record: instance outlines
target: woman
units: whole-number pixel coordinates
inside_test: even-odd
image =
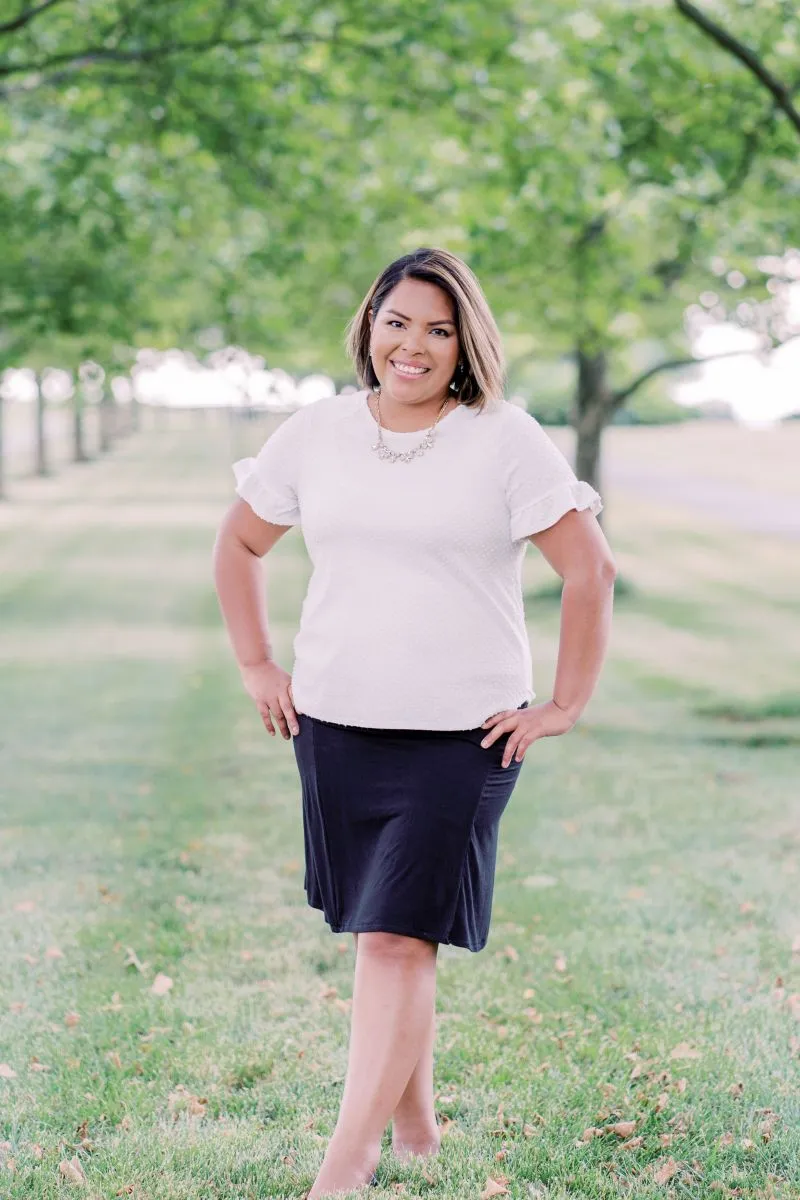
[[[224,518],[215,549],[215,585],[244,684],[271,735],[292,736],[302,787],[307,897],[336,932],[353,932],[356,954],[348,1069],[337,1123],[308,1200],[373,1183],[383,1131],[392,1117],[394,1151],[400,1156],[436,1154],[440,1144],[433,1102],[436,958],[439,942],[479,951],[486,943],[491,912],[499,821],[533,741],[572,730],[597,681],[608,638],[615,566],[599,524],[600,496],[575,474],[532,416],[504,400],[501,337],[476,278],[463,261],[445,250],[422,248],[391,263],[375,280],[348,329],[347,346],[362,389],[309,404],[284,421],[255,457],[235,463],[238,499]],[[303,605],[292,676],[271,655],[259,561],[289,528],[300,523],[314,569]],[[530,540],[563,579],[560,645],[553,698],[532,706],[531,662],[522,601],[521,565]]]

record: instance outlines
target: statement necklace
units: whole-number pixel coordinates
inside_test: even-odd
[[[380,400],[379,393],[375,391],[377,413],[378,431],[378,440],[371,448],[377,453],[379,458],[392,462],[401,461],[408,462],[421,455],[433,445],[434,431],[436,426],[443,414],[445,408],[449,401],[450,397],[446,397],[433,425],[427,430],[423,439],[416,447],[404,452],[395,452],[386,445],[383,439],[383,429],[380,414]]]

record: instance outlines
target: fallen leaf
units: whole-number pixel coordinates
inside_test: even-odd
[[[73,1156],[72,1160],[63,1160],[59,1165],[59,1170],[66,1180],[74,1185],[85,1186],[86,1180],[81,1164],[77,1156]]]
[[[578,833],[580,829],[580,823],[571,819],[561,821],[562,827],[567,834],[574,835]]]
[[[667,1183],[679,1170],[679,1164],[670,1158],[659,1164],[654,1164],[653,1177],[655,1182],[659,1184]]]
[[[530,1007],[523,1010],[523,1015],[527,1016],[533,1023],[540,1024],[543,1019],[541,1014],[534,1008]]]
[[[105,1056],[106,1060],[114,1067],[118,1069],[122,1069],[122,1062],[119,1053],[116,1051],[109,1051]]]
[[[322,999],[332,999],[338,995],[338,989],[332,985],[325,985],[320,991],[318,996]]]
[[[605,1127],[605,1132],[613,1133],[622,1138],[627,1138],[631,1136],[635,1130],[636,1124],[636,1120],[630,1120],[621,1122]]]
[[[515,947],[508,945],[504,947],[503,953],[505,957],[511,961],[515,962],[519,960],[519,954]]]
[[[627,891],[626,896],[628,899],[639,900],[645,897],[646,893],[645,889],[640,887],[632,887]]]
[[[717,1146],[721,1148],[725,1148],[733,1144],[734,1140],[734,1135],[730,1132],[724,1132],[717,1140]]]
[[[737,1098],[743,1096],[744,1088],[743,1082],[736,1082],[728,1087],[729,1094],[733,1097]]]
[[[159,972],[156,975],[150,989],[152,993],[158,996],[163,996],[167,994],[173,986],[173,980],[165,974]]]
[[[681,1059],[699,1059],[701,1055],[700,1051],[692,1047],[687,1043],[683,1042],[674,1047],[670,1054],[670,1059],[674,1060]]]
[[[485,1188],[480,1194],[481,1200],[488,1200],[492,1197],[509,1193],[506,1185],[508,1181],[506,1177],[501,1176],[496,1179],[491,1177],[487,1177]]]
[[[31,1070],[37,1072],[45,1072],[50,1070],[50,1067],[44,1064],[34,1055],[31,1060],[30,1067]]]
[[[39,960],[37,956],[27,953],[23,955],[24,960],[30,965],[36,965]]]
[[[682,1077],[675,1082],[676,1089],[679,1093],[683,1093],[686,1091],[688,1080],[684,1077]]]
[[[743,1138],[740,1142],[740,1147],[744,1150],[750,1151],[755,1150],[755,1143],[749,1138]]]
[[[671,1133],[661,1133],[659,1136],[659,1144],[663,1147],[667,1147],[671,1145],[674,1140],[675,1135]]]
[[[526,988],[523,993],[523,999],[532,999],[535,995],[535,989],[531,988]]]
[[[554,969],[559,972],[565,972],[567,969],[567,963],[566,958],[562,955],[558,955],[555,960],[554,965]]]
[[[78,1013],[74,1012],[67,1012],[63,1019],[65,1025],[71,1028],[77,1026],[80,1022],[80,1017]]]
[[[629,1139],[622,1143],[620,1148],[624,1150],[631,1150],[640,1148],[644,1142],[644,1137],[640,1135],[639,1136]]]
[[[14,1001],[9,1006],[10,1011],[17,1014],[22,1012],[26,1007],[26,1003],[22,1001]]]
[[[596,1127],[591,1127],[585,1128],[580,1138],[580,1142],[587,1143],[597,1136],[602,1135],[603,1131],[601,1128]]]
[[[9,1079],[13,1079],[17,1077],[16,1071],[7,1063],[0,1063],[0,1078]]]
[[[134,949],[130,947],[126,947],[126,958],[123,965],[126,967],[133,967],[140,973],[145,973],[148,964],[143,964],[139,959]]]
[[[662,1092],[658,1097],[655,1104],[655,1112],[658,1113],[662,1112],[667,1107],[670,1098],[668,1093]]]
[[[755,911],[755,904],[750,901],[745,901],[740,904],[739,909],[740,913],[745,914]]]
[[[30,913],[36,911],[36,903],[31,900],[19,901],[14,906],[14,910],[21,913]]]
[[[64,955],[60,948],[56,946],[49,946],[45,952],[45,958],[50,959],[59,959],[64,957]]]

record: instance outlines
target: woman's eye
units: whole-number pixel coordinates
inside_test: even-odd
[[[446,330],[441,327],[438,327],[431,332],[443,333],[445,337],[449,337],[450,335],[449,331]],[[398,319],[391,319],[387,322],[390,326],[396,324],[402,324]]]

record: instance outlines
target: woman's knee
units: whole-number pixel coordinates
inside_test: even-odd
[[[415,959],[428,959],[435,956],[438,950],[438,943],[411,936],[379,931],[359,932],[357,944],[359,954],[366,952],[373,956],[379,956],[396,960]]]

